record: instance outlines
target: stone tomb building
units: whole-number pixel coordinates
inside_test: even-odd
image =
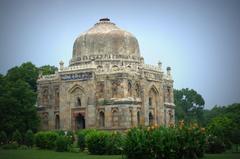
[[[174,122],[173,83],[170,71],[170,67],[168,67],[166,73],[162,70],[160,62],[157,66],[144,64],[144,59],[140,54],[138,42],[136,38],[130,33],[119,28],[107,18],[103,18],[87,31],[81,34],[75,41],[73,47],[72,59],[70,61],[69,66],[65,67],[63,62],[60,62],[59,70],[54,74],[44,76],[40,75],[37,82],[38,86],[38,112],[41,118],[41,130],[53,130],[57,129],[66,130],[75,130],[87,128],[93,128],[109,130],[122,130],[140,125],[148,126],[149,125],[168,125]]]

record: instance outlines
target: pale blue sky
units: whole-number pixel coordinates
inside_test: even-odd
[[[147,0],[143,1],[135,0],[127,1],[123,0],[113,1],[93,1],[89,0],[85,1],[55,0],[0,0],[0,73],[5,74],[8,69],[23,62],[30,61],[39,66],[48,64],[58,66],[59,61],[63,60],[67,66],[72,54],[72,48],[75,38],[82,32],[87,30],[95,24],[100,18],[105,17],[109,18],[120,27],[134,34],[138,39],[142,56],[145,58],[145,62],[149,64],[156,64],[159,60],[163,63],[163,67],[171,66],[176,89],[188,87],[194,89],[204,97],[206,104],[206,108],[210,108],[215,105],[222,105],[240,102],[240,16],[240,0],[159,0],[153,1]]]

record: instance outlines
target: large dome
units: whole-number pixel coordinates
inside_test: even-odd
[[[72,60],[75,61],[79,61],[76,59],[78,59],[84,56],[95,55],[113,54],[124,55],[136,56],[139,57],[140,55],[139,51],[139,47],[137,39],[130,33],[119,28],[107,18],[103,18],[105,19],[102,19],[91,28],[87,31],[83,33],[75,40],[73,48],[73,56]]]

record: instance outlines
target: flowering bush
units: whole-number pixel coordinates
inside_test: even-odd
[[[171,158],[172,159],[191,159],[203,157],[205,146],[206,141],[205,136],[205,129],[200,127],[196,124],[191,124],[188,126],[184,125],[182,120],[177,126],[167,127],[160,127],[154,126],[146,128],[136,128],[130,129],[127,133],[124,151],[128,159],[146,158],[167,159]]]

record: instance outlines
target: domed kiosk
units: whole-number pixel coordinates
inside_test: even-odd
[[[43,76],[41,74],[37,82],[38,86],[38,112],[41,117],[41,128],[44,130],[51,130],[55,129],[70,130],[74,131],[79,129],[92,128],[108,130],[124,130],[135,126],[144,125],[167,125],[174,123],[174,119],[173,86],[173,81],[171,75],[171,69],[169,66],[165,75],[160,62],[157,66],[144,64],[144,59],[141,57],[137,38],[130,33],[118,27],[107,18],[103,18],[87,31],[79,35],[74,42],[72,56],[68,67],[64,67],[64,62],[60,62],[59,70],[55,74]]]

